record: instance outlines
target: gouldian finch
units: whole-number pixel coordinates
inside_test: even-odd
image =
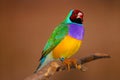
[[[84,28],[82,22],[83,24],[83,17],[84,15],[82,11],[78,10],[70,10],[69,14],[66,16],[65,20],[64,20],[55,28],[47,42],[42,52],[42,55],[40,59],[40,63],[38,67],[35,72],[39,71],[42,68],[50,62],[54,60],[59,60],[63,61],[69,58],[76,53],[79,49],[81,45],[84,35]]]

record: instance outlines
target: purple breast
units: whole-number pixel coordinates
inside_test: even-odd
[[[82,24],[69,24],[69,34],[70,36],[79,40],[82,40],[84,36],[84,28]]]

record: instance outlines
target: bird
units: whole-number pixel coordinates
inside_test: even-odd
[[[79,49],[82,43],[84,36],[84,32],[85,32],[83,24],[83,19],[84,13],[78,9],[72,9],[65,18],[54,30],[50,36],[42,51],[42,55],[39,61],[40,62],[36,70],[35,69],[35,73],[42,69],[43,67],[52,61],[56,60],[60,60],[66,63],[67,65],[68,63],[68,69],[69,67],[69,61],[74,62],[76,64],[74,61],[74,59],[72,60],[66,60],[71,58],[70,57],[74,55]]]

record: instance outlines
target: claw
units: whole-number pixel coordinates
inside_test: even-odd
[[[68,65],[67,66],[68,71],[70,71],[70,67],[71,63],[70,59],[65,59],[63,62],[64,65]]]
[[[83,65],[82,65],[80,70],[85,72],[88,68]]]
[[[65,59],[63,62],[64,65],[68,65],[67,66],[68,71],[70,71],[70,65],[72,65],[72,63],[75,67],[75,68],[80,70],[81,69],[81,65],[79,65],[77,64],[77,60],[74,58],[67,58],[69,59]]]

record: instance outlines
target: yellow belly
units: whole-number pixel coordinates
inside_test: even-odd
[[[80,46],[82,41],[80,40],[75,39],[68,35],[69,36],[67,36],[54,48],[53,53],[53,57],[57,59],[58,58],[68,58],[75,54],[78,50]]]

